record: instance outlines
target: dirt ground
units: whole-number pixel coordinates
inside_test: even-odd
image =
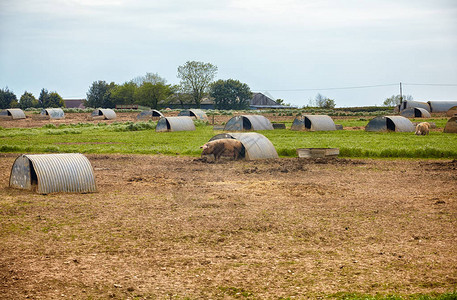
[[[258,161],[225,161],[210,164],[196,158],[140,155],[87,155],[93,166],[99,191],[91,194],[58,194],[40,195],[8,187],[9,172],[17,154],[0,154],[0,299],[215,299],[246,298],[250,299],[309,298],[314,299],[340,292],[406,294],[451,292],[457,288],[457,161],[403,160],[357,160],[335,159],[310,160],[295,158]]]

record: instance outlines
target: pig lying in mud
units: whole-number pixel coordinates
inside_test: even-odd
[[[214,160],[217,161],[221,156],[225,156],[232,157],[236,160],[240,157],[243,147],[241,142],[237,140],[233,139],[219,139],[207,143],[200,147],[203,149],[201,156],[203,157],[207,157],[214,154]]]
[[[424,122],[417,124],[415,134],[418,135],[428,135],[429,133],[430,124],[427,122]]]

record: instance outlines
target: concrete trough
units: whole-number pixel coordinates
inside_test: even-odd
[[[446,124],[444,128],[444,133],[457,133],[457,116],[453,116],[455,117],[450,118]]]
[[[147,110],[149,111],[144,111],[140,112],[137,116],[137,119],[152,119],[164,117],[164,116],[160,111],[156,110]]]
[[[45,194],[61,192],[84,193],[97,192],[93,170],[89,161],[84,155],[77,153],[69,154],[45,154],[29,155],[25,154],[18,157],[15,161],[12,168],[9,182],[9,186],[13,188],[24,189],[35,191],[41,194]]]
[[[265,159],[278,158],[277,152],[272,143],[263,135],[258,133],[252,132],[247,133],[227,133],[219,134],[211,138],[209,141],[213,141],[219,139],[226,139],[230,138],[238,140],[243,144],[244,150],[243,154],[246,160],[252,160]]]
[[[100,108],[94,110],[91,115],[92,119],[96,120],[96,119],[100,120],[101,119],[111,120],[116,119],[116,113],[111,109],[104,109]]]
[[[304,116],[299,116],[295,118],[291,127],[291,130],[298,131],[332,131],[337,130],[336,126],[332,118],[326,115],[302,115]]]
[[[4,119],[15,120],[20,119],[24,119],[26,118],[25,114],[21,109],[17,108],[13,108],[9,109],[5,109],[0,112],[0,118]]]
[[[262,130],[274,130],[272,123],[265,117],[261,115],[241,115],[239,116],[235,116],[230,119],[226,124],[224,128],[225,131],[241,131]]]
[[[180,116],[187,116],[192,117],[198,120],[208,121],[208,118],[206,114],[203,110],[197,109],[191,109],[187,110],[183,110],[177,115]]]
[[[43,118],[48,119],[64,119],[65,117],[65,115],[63,109],[59,108],[45,108],[47,109],[42,109],[40,114]]]
[[[430,112],[425,109],[421,108],[413,107],[415,108],[410,108],[406,109],[401,112],[401,116],[409,118],[431,118],[431,116]]]
[[[399,132],[414,132],[415,128],[412,122],[408,119],[402,116],[378,116],[373,119],[369,122],[365,128],[365,131],[376,132],[384,132],[388,131]]]
[[[157,124],[156,128],[156,132],[160,132],[181,131],[193,131],[195,130],[195,126],[193,121],[194,119],[190,117],[186,116],[179,116],[177,117],[164,117],[160,118]]]
[[[337,157],[339,154],[339,148],[299,148],[296,150],[299,158],[314,158],[333,157]]]

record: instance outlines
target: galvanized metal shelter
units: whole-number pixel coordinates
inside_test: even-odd
[[[40,114],[48,119],[62,119],[66,117],[62,108],[45,108],[47,109],[42,109]]]
[[[413,107],[415,108],[410,108],[406,109],[401,112],[401,116],[409,118],[431,118],[431,116],[430,112],[425,109],[421,108]]]
[[[160,111],[156,110],[146,110],[148,111],[143,111],[141,112],[137,115],[137,119],[141,119],[156,118],[164,117],[164,116]]]
[[[431,101],[428,101],[428,103],[430,107],[430,111],[434,113],[444,113],[454,106],[457,106],[457,100],[435,100]]]
[[[402,111],[409,108],[421,108],[426,110],[430,112],[431,110],[429,104],[430,103],[425,102],[409,100],[404,100],[400,106],[400,111]]]
[[[18,119],[24,119],[26,118],[25,114],[21,109],[17,108],[11,108],[9,109],[4,109],[4,110],[0,112],[0,118],[7,119],[15,120]]]
[[[104,109],[100,108],[94,110],[91,115],[93,119],[105,119],[109,120],[116,119],[116,113],[111,109]]]
[[[229,131],[239,131],[262,130],[274,130],[272,123],[265,117],[261,115],[242,115],[238,116],[234,116],[225,124],[224,130]]]
[[[451,116],[457,115],[457,106],[455,106],[451,107],[446,113],[447,118],[448,117],[453,117]]]
[[[365,128],[365,131],[373,131],[378,132],[383,131],[406,132],[414,132],[415,128],[410,120],[402,116],[378,116],[373,119],[369,122]]]
[[[164,117],[160,118],[157,124],[156,128],[156,132],[177,131],[193,131],[195,130],[195,126],[193,120],[193,118],[186,116],[179,116],[177,117]]]
[[[81,193],[96,192],[96,187],[93,169],[89,161],[83,154],[76,153],[70,154],[51,154],[23,155],[19,156],[15,161],[12,168],[9,183],[10,187],[22,189],[35,190],[41,194],[45,194],[59,192],[68,192]]]
[[[208,121],[208,118],[206,114],[203,110],[197,109],[189,109],[187,110],[183,110],[177,115],[180,116],[189,116],[199,120]]]
[[[247,133],[227,133],[219,134],[211,138],[210,141],[213,141],[219,139],[236,139],[240,141],[243,145],[244,149],[244,156],[246,160],[268,159],[271,158],[278,158],[278,155],[273,145],[264,135],[258,133],[252,132]]]
[[[302,115],[304,116],[299,116],[295,118],[291,127],[291,130],[298,131],[332,131],[337,130],[336,126],[332,118],[326,115]]]
[[[457,133],[457,116],[453,116],[455,117],[450,118],[446,124],[443,132],[448,133]]]

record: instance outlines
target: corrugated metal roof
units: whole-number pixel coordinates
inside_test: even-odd
[[[65,116],[64,111],[60,108],[45,108],[47,109],[42,109],[41,114],[41,115],[46,116],[47,116],[51,119],[61,119],[65,118]]]
[[[411,121],[405,117],[399,116],[378,116],[370,121],[365,128],[365,131],[385,131],[406,132],[414,132],[415,128]]]
[[[304,115],[295,118],[291,127],[291,130],[299,130],[320,131],[332,131],[336,130],[335,124],[332,118],[326,115]]]
[[[25,114],[21,109],[17,108],[10,108],[12,109],[7,109],[3,110],[0,114],[0,117],[4,118],[15,119],[24,119],[26,118]]]
[[[443,132],[448,133],[457,133],[457,117],[451,117],[446,124]]]
[[[428,103],[426,102],[416,101],[410,100],[407,100],[403,101],[401,106],[401,110],[405,110],[405,109],[417,107],[418,108],[422,108],[428,111],[430,111],[430,107]]]
[[[95,109],[92,113],[92,117],[103,116],[105,120],[106,119],[110,120],[112,119],[116,119],[116,113],[111,109],[106,109],[98,108],[100,109]]]
[[[156,117],[163,117],[163,115],[160,111],[156,110],[146,110],[148,111],[144,111],[140,112],[137,116],[137,119],[142,119]]]
[[[184,110],[179,112],[178,116],[187,116],[194,117],[197,119],[203,120],[204,121],[208,121],[208,118],[206,114],[203,110],[197,109],[187,109],[189,110]]]
[[[411,118],[429,118],[431,117],[430,112],[425,109],[421,108],[413,107],[415,108],[410,108],[406,109],[401,112],[401,116]]]
[[[160,118],[157,124],[156,128],[156,132],[175,131],[193,131],[195,130],[195,126],[193,122],[193,118],[186,116],[179,116],[177,117],[164,117]]]
[[[245,149],[245,159],[248,160],[266,159],[273,158],[278,158],[278,154],[273,145],[266,137],[261,134],[253,132],[247,133],[227,133],[219,134],[211,138],[210,141],[220,139],[231,138],[239,140],[243,145]]]
[[[31,189],[34,184],[37,184],[37,192],[43,194],[59,192],[72,192],[79,193],[96,192],[96,185],[92,167],[89,161],[83,154],[76,153],[70,154],[49,154],[27,155],[22,155],[16,159],[11,170],[10,183],[11,187],[26,189]]]
[[[431,112],[436,113],[442,112],[446,112],[451,108],[454,106],[457,106],[457,100],[435,100],[431,101],[428,101],[429,107],[430,105]]]
[[[273,126],[269,120],[265,117],[261,115],[242,115],[236,116],[231,118],[225,125],[224,130],[231,131],[256,130],[274,130]]]

